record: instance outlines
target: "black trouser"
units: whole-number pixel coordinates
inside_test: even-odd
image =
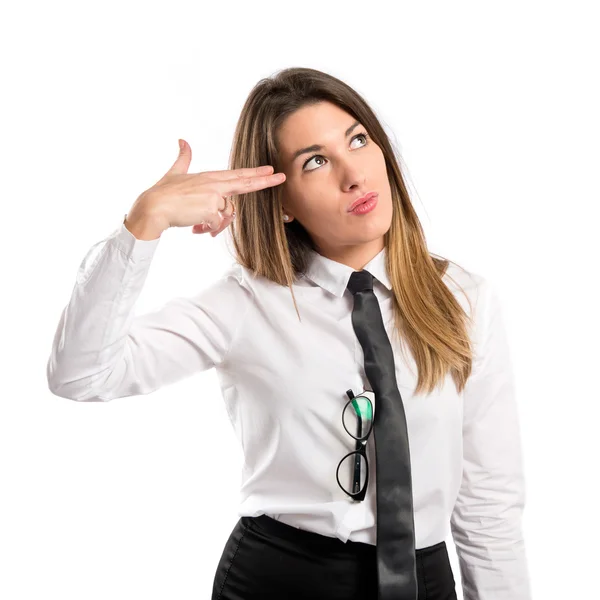
[[[241,517],[227,540],[215,575],[211,600],[306,600],[377,600],[377,579],[376,546],[351,540],[345,543],[338,539],[299,529],[265,515],[257,517]],[[416,550],[418,587],[418,600],[456,600],[455,583],[445,542],[443,541],[434,545]]]

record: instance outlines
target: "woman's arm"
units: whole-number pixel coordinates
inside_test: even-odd
[[[451,518],[451,529],[459,560],[464,600],[531,600],[526,553],[522,529],[522,517],[525,501],[525,486],[521,452],[520,430],[510,352],[498,295],[490,282],[482,278],[478,288],[475,322],[475,355],[472,373],[465,386],[463,422],[463,479]]]
[[[123,397],[147,394],[167,385],[220,364],[228,353],[239,326],[242,322],[251,292],[240,284],[242,275],[238,264],[214,283],[191,298],[179,297],[171,300],[158,310],[135,317],[134,306],[141,292],[160,238],[140,241],[124,225],[90,249],[80,266],[70,300],[62,312],[56,331],[47,367],[48,386],[54,395],[77,401],[108,401]]]

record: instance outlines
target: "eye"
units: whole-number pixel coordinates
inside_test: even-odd
[[[302,171],[312,171],[317,170],[317,168],[311,169],[305,169],[306,165],[312,160],[316,158],[323,158],[322,155],[315,154],[313,155],[305,161],[302,167]],[[356,139],[360,137],[365,138],[365,142],[362,147],[366,146],[368,142],[369,135],[365,132],[363,133],[358,133],[351,139],[351,143]]]

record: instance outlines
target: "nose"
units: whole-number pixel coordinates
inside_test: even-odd
[[[354,191],[356,188],[363,189],[366,181],[366,171],[363,165],[354,157],[348,157],[338,162],[339,166],[340,182],[341,188],[345,191]]]

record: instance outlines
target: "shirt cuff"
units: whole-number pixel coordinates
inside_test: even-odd
[[[161,237],[151,240],[141,240],[135,237],[127,228],[124,223],[127,215],[126,213],[120,227],[116,230],[112,240],[114,244],[118,247],[127,258],[131,259],[135,262],[149,260],[152,258],[160,241]]]

